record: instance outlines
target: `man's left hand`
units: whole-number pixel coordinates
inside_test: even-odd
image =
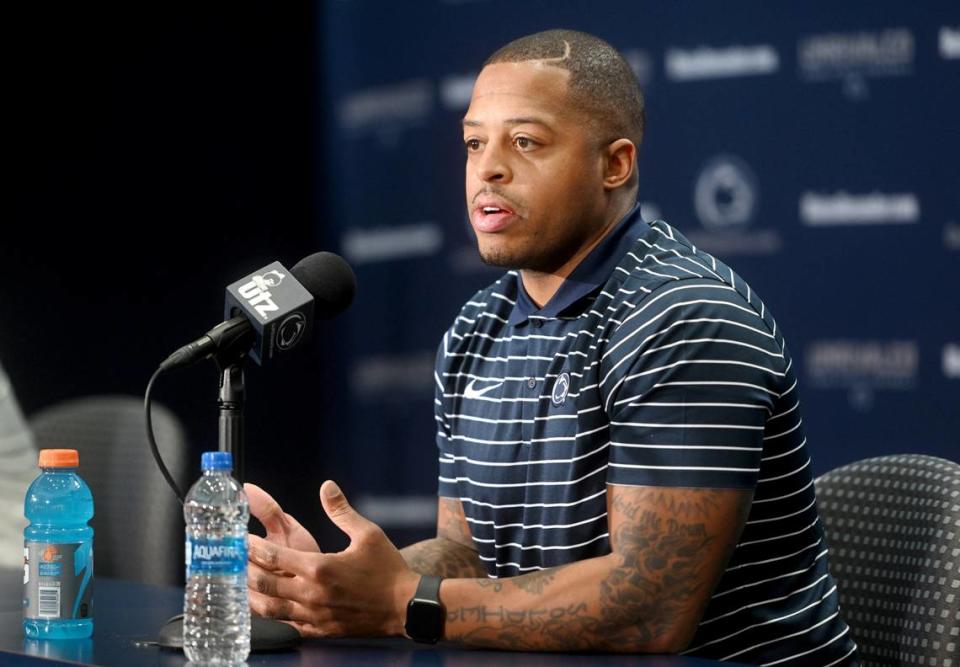
[[[350,545],[342,552],[325,554],[286,547],[253,535],[249,536],[249,555],[248,582],[251,610],[258,615],[288,622],[304,636],[314,637],[402,635],[407,603],[413,596],[420,576],[409,568],[400,553],[378,526],[357,513],[334,482],[326,481],[320,488],[321,503],[326,514],[350,539]]]

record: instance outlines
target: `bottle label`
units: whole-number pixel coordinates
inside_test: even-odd
[[[93,573],[93,555],[92,542],[70,543],[51,543],[26,541],[24,547],[24,592],[23,605],[25,618],[46,620],[65,619],[82,619],[92,617]]]
[[[188,536],[186,541],[185,550],[187,577],[193,574],[212,574],[219,575],[244,573],[247,565],[247,537],[227,537],[218,539],[192,538]]]

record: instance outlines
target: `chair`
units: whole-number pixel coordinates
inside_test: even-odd
[[[80,457],[79,473],[91,488],[94,499],[95,574],[156,584],[175,585],[182,582],[184,575],[183,558],[184,532],[181,506],[157,468],[147,443],[142,398],[104,395],[68,400],[44,409],[31,417],[30,422],[38,448],[72,448],[78,450]],[[181,422],[166,408],[153,403],[153,422],[157,443],[175,480],[183,489],[189,451]]]
[[[866,459],[840,467],[815,479],[818,508],[830,548],[830,566],[838,588],[841,611],[849,625],[864,665],[917,665],[960,666],[960,478],[960,464],[932,456],[907,454]]]

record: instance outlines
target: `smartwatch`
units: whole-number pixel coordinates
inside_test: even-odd
[[[442,638],[444,629],[446,612],[439,598],[439,590],[442,578],[437,576],[424,575],[421,578],[414,596],[408,603],[405,630],[406,635],[416,642],[434,644]]]

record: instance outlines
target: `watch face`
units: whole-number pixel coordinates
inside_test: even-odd
[[[441,638],[445,620],[445,613],[443,608],[439,603],[415,598],[408,603],[407,617],[405,625],[406,634],[412,639],[419,642],[435,643]]]

